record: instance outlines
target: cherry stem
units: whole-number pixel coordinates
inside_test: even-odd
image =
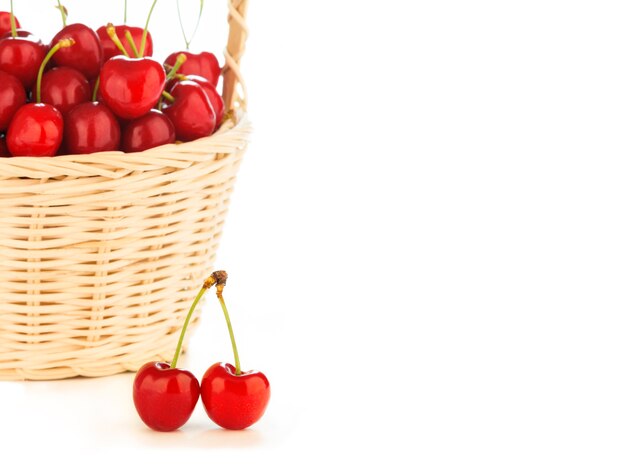
[[[140,57],[144,56],[147,39],[148,30],[148,26],[151,18],[152,13],[155,7],[158,0],[154,0],[150,9],[144,30],[143,31],[141,44],[140,51]]]
[[[163,97],[171,103],[175,101],[175,99],[169,92],[165,91],[163,91],[162,94]]]
[[[240,361],[236,344],[233,331],[231,322],[229,316],[222,294],[220,290],[220,286],[218,284],[217,289],[218,295],[218,299],[221,305],[226,321],[228,328],[235,360],[236,375],[241,375]]]
[[[11,30],[11,34],[13,38],[17,37],[17,31],[16,22],[13,10],[13,0],[11,0],[10,3],[10,16]]]
[[[124,24],[128,23],[127,22],[127,0],[125,0],[124,3]]]
[[[206,291],[208,289],[216,283],[216,279],[212,274],[209,278],[205,280],[202,287],[195,298],[187,315],[183,325],[175,353],[172,361],[170,365],[171,368],[175,368],[177,364],[182,348],[183,341],[189,324],[191,320],[192,315],[197,305]]]
[[[61,3],[60,0],[57,0],[57,4],[58,4],[57,8],[58,8],[60,12],[62,17],[63,27],[66,27],[66,11],[64,7]]]
[[[179,0],[177,0],[176,4],[177,6],[177,10],[180,28],[186,45],[186,49],[189,50],[191,42],[192,42],[198,30],[203,11],[204,4],[204,0],[200,0],[200,8],[198,16],[194,30],[190,38],[188,40],[187,38],[185,30],[182,19],[180,8],[180,4]]]
[[[128,42],[135,57],[139,58],[139,52],[137,48],[133,38],[132,35],[129,30],[125,30],[125,36]]]
[[[223,292],[228,276],[227,271],[214,271],[211,275],[215,279],[216,287],[216,294],[222,308],[228,328],[235,360],[236,375],[241,375],[240,361],[230,318],[223,297]]]
[[[52,57],[59,49],[69,47],[75,44],[74,38],[60,39],[49,51],[42,62],[39,68],[36,84],[36,103],[41,103],[41,83],[44,70],[48,63]]]
[[[171,79],[176,76],[178,71],[182,65],[186,62],[187,58],[184,54],[181,53],[177,55],[176,61],[174,65],[169,71],[166,77],[166,81],[167,80]]]
[[[110,38],[120,51],[127,57],[129,57],[129,55],[117,35],[115,28],[112,23],[108,23],[106,28],[107,34],[108,34]]]
[[[100,77],[99,75],[95,82],[94,87],[92,94],[92,102],[96,102],[97,100],[97,96],[99,88],[100,82]]]

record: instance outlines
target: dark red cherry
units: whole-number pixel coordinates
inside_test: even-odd
[[[38,103],[32,103],[23,106],[16,112],[9,126],[6,138],[9,152],[14,156],[54,156],[60,147],[63,135],[63,119],[61,113],[51,105]]]
[[[172,88],[172,95],[175,99],[173,103],[168,103],[163,110],[164,114],[171,120],[175,128],[177,139],[183,141],[189,141],[212,134],[216,127],[216,116],[212,106],[206,94],[200,85],[191,81],[181,81]]]
[[[12,75],[3,71],[0,71],[0,131],[5,131],[8,127],[11,120],[18,109],[26,103],[26,93],[20,81]]]
[[[8,151],[7,144],[6,146],[6,141],[4,137],[0,138],[0,157],[4,158],[8,158],[12,156],[10,154]]]
[[[147,114],[137,119],[131,121],[123,128],[122,143],[122,151],[127,152],[138,152],[162,145],[175,142],[175,130],[171,121],[161,112],[153,109]]]
[[[171,54],[166,58],[165,63],[170,66],[175,66],[177,56],[182,53],[186,56],[186,60],[179,69],[178,73],[186,75],[198,75],[203,77],[213,84],[216,87],[221,71],[218,61],[214,54],[207,52],[203,52],[196,54],[186,51],[181,52],[175,52]]]
[[[140,50],[143,32],[143,28],[123,25],[115,26],[115,30],[122,44],[130,57],[135,57],[130,44],[126,37],[127,29],[130,33],[137,49]],[[123,54],[121,52],[109,37],[105,26],[101,26],[96,32],[100,40],[103,50],[104,61],[106,61],[112,57]],[[153,41],[150,33],[148,31],[144,53],[144,56],[152,56],[153,52]]]
[[[135,119],[149,112],[159,100],[164,89],[166,75],[163,66],[152,58],[129,58],[122,56],[117,56],[112,58],[103,65],[100,77],[100,91],[103,100],[116,115],[124,119]]]
[[[11,28],[10,12],[0,12],[0,34],[3,34],[7,32],[11,32],[12,26]],[[20,28],[20,24],[16,16],[15,19],[16,28]]]
[[[25,88],[30,88],[36,79],[39,68],[47,52],[47,47],[41,43],[38,39],[31,35],[26,37],[8,37],[0,40],[0,70],[10,73],[19,79]]]
[[[114,151],[119,149],[120,141],[120,130],[119,123],[110,109],[100,102],[88,102],[77,105],[66,115],[64,141],[65,149],[69,154],[85,154],[102,151]]]
[[[65,66],[73,68],[79,71],[88,79],[94,78],[98,75],[103,62],[103,52],[101,43],[98,36],[93,30],[85,25],[76,23],[66,26],[58,33],[54,37],[51,42],[51,47],[55,45],[59,40],[70,38],[74,39],[75,43],[72,47],[61,49],[53,56],[52,60],[58,66]]]
[[[16,37],[26,38],[31,37],[36,37],[34,34],[28,31],[21,29],[17,29],[16,32]],[[5,33],[0,37],[0,39],[2,39],[12,37],[12,32],[10,31]],[[35,40],[36,41],[42,42],[37,38]]]
[[[75,106],[79,104],[90,100],[91,94],[91,89],[89,83],[83,74],[73,68],[65,67],[57,67],[43,74],[41,86],[41,102],[53,105],[64,115]],[[36,91],[34,87],[32,93],[34,98]]]

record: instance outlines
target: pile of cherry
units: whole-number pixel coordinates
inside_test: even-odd
[[[171,362],[148,362],[139,369],[135,377],[133,387],[133,398],[136,410],[143,422],[151,428],[158,431],[173,431],[187,423],[200,397],[206,412],[211,420],[223,428],[234,430],[245,429],[259,420],[264,413],[270,399],[270,385],[266,376],[260,371],[242,371],[231,322],[223,296],[223,292],[228,276],[225,271],[215,271],[206,279],[196,297],[187,315],[181,331],[176,350]],[[205,292],[215,285],[216,294],[222,308],[230,336],[236,366],[228,363],[215,363],[209,367],[202,378],[201,384],[191,372],[177,367],[185,334],[195,309]]]
[[[83,24],[69,24],[57,33],[49,44],[45,44],[31,33],[21,29],[19,22],[12,13],[0,12],[0,156],[53,156],[63,154],[84,154],[106,151],[138,152],[177,141],[189,141],[210,135],[220,126],[224,113],[224,104],[216,88],[221,70],[216,57],[209,52],[193,53],[186,51],[172,53],[162,64],[151,58],[153,47],[152,37],[146,28],[107,25],[94,30]]]

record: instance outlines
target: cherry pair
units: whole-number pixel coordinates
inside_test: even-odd
[[[160,431],[172,431],[178,429],[188,421],[200,396],[208,416],[218,425],[226,429],[239,430],[249,427],[261,418],[268,404],[270,395],[270,386],[267,377],[259,371],[241,372],[238,353],[229,316],[222,293],[227,279],[227,273],[223,271],[216,271],[206,280],[191,306],[183,326],[175,354],[171,363],[161,362],[150,362],[141,367],[135,376],[133,388],[133,398],[136,409],[143,422],[152,429]],[[223,310],[230,336],[235,359],[235,366],[227,363],[215,363],[205,372],[201,384],[191,372],[176,367],[185,333],[195,308],[205,292],[214,285],[216,286],[217,296]]]

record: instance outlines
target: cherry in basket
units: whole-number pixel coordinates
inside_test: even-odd
[[[226,271],[217,271],[211,274],[216,284],[217,296],[223,310],[231,340],[235,361],[235,366],[227,363],[214,363],[204,374],[201,385],[201,396],[204,407],[209,417],[218,425],[226,429],[237,430],[245,429],[258,421],[266,410],[270,397],[270,385],[266,376],[261,372],[253,370],[244,372],[241,371],[239,358],[229,314],[223,298],[223,289],[226,283],[227,275]]]
[[[15,23],[11,22],[11,31],[0,39],[0,70],[7,72],[18,78],[26,89],[30,88],[36,80],[39,68],[46,55],[47,47],[40,40],[30,33],[25,31],[17,31],[17,20]],[[11,11],[10,16],[14,15],[11,1]]]
[[[61,112],[52,105],[41,103],[41,82],[44,69],[51,58],[59,49],[70,47],[75,44],[72,39],[64,39],[56,43],[44,58],[40,65],[37,77],[36,94],[36,103],[27,104],[19,108],[13,117],[8,128],[6,139],[9,152],[14,156],[55,156],[62,142],[64,125]]]

